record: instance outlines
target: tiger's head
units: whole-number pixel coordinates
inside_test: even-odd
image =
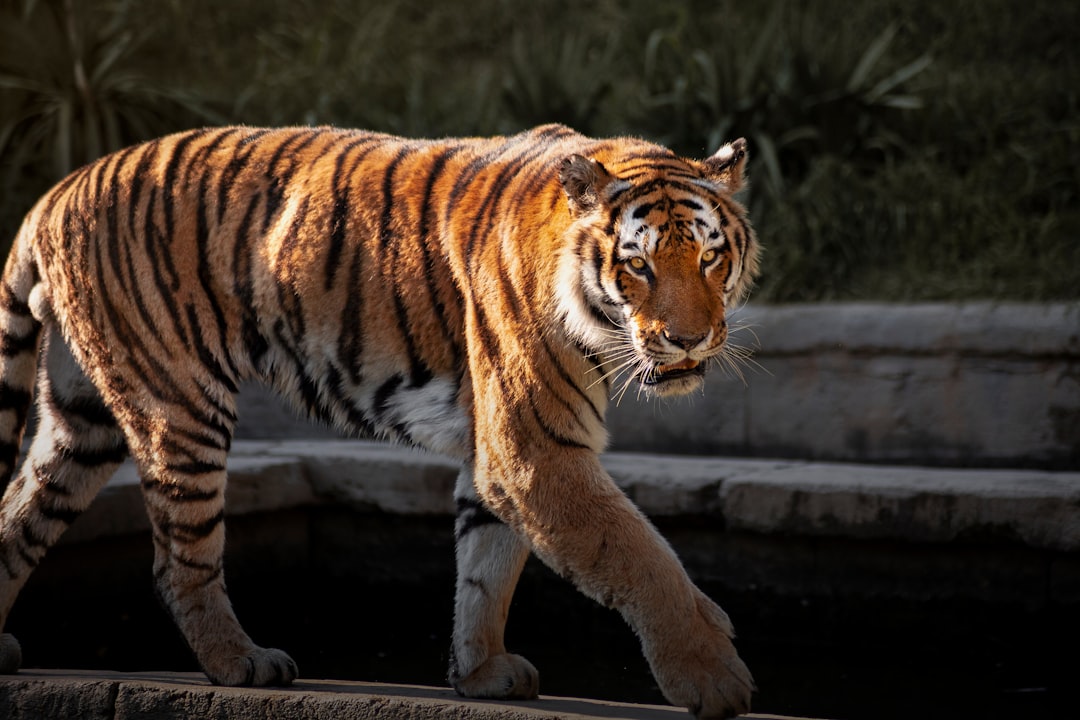
[[[605,154],[602,160],[575,154],[561,161],[560,178],[572,218],[567,244],[560,259],[556,301],[570,335],[604,361],[603,375],[620,395],[635,379],[648,395],[683,395],[700,387],[710,361],[723,355],[728,334],[726,311],[744,298],[758,270],[759,248],[744,207],[731,197],[743,187],[747,152],[746,141],[739,138],[705,160],[688,160],[662,153]]]

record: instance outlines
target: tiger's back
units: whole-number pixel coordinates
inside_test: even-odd
[[[256,647],[238,625],[225,595],[222,568],[225,469],[239,383],[254,378],[271,384],[297,408],[352,435],[395,439],[456,457],[465,464],[456,492],[459,581],[452,681],[463,695],[533,696],[536,670],[501,646],[506,603],[530,547],[557,570],[575,577],[577,560],[537,537],[530,498],[518,502],[511,483],[485,481],[492,468],[515,476],[524,461],[510,446],[489,450],[487,437],[568,453],[562,467],[600,452],[606,442],[604,411],[621,354],[611,337],[656,357],[643,362],[639,382],[686,390],[723,343],[723,304],[744,292],[756,265],[756,247],[741,208],[726,198],[746,151],[739,145],[704,170],[637,139],[592,140],[555,125],[506,138],[409,140],[367,132],[317,128],[282,129],[220,128],[179,134],[117,152],[69,175],[34,207],[19,233],[0,288],[0,447],[5,479],[12,475],[40,351],[45,372],[37,389],[42,425],[0,508],[0,627],[29,572],[130,451],[139,468],[154,532],[156,587],[212,681],[230,684],[291,682],[297,669],[283,652]],[[630,320],[649,306],[649,294],[678,296],[691,290],[718,308],[680,325]],[[647,258],[661,278],[636,286],[625,251]],[[645,522],[631,509],[608,497],[612,521]],[[696,268],[672,286],[658,269],[679,262]],[[650,223],[648,231],[598,248],[632,222]],[[10,635],[0,638],[0,669],[17,663]],[[634,535],[646,551],[661,540],[644,530]]]

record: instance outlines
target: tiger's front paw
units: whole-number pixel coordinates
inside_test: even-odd
[[[22,658],[20,645],[15,637],[7,632],[0,635],[0,674],[12,674],[18,671],[21,665]]]
[[[466,677],[452,679],[454,689],[463,697],[497,699],[535,699],[538,695],[539,675],[535,667],[527,659],[515,654],[505,653],[490,657]]]
[[[687,708],[699,720],[729,718],[749,711],[754,684],[750,672],[737,653],[732,642],[733,632],[726,614],[708,598],[699,592],[695,604],[696,611],[681,627],[647,650],[648,659],[662,691],[670,702]]]
[[[281,650],[256,647],[246,653],[208,662],[203,668],[211,682],[217,685],[234,686],[285,686],[291,684],[298,675],[298,669],[293,659]]]

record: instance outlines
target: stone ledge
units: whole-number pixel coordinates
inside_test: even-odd
[[[726,459],[621,453],[606,454],[604,464],[627,494],[649,515],[656,517],[697,516],[716,520],[717,527],[757,533],[935,542],[972,538],[1018,543],[1040,549],[1063,551],[1080,550],[1080,473],[1021,470],[962,470],[818,463],[799,461]],[[456,464],[444,458],[384,444],[356,441],[243,441],[235,443],[229,464],[228,514],[238,515],[338,503],[361,510],[407,515],[452,515]],[[149,528],[133,466],[123,466],[88,512],[75,523],[62,542],[68,543],[144,531]]]
[[[956,353],[981,357],[1020,356],[1036,357],[1047,356],[1080,357],[1080,302],[1044,303],[988,302],[896,304],[892,303],[853,302],[780,305],[749,305],[732,313],[732,324],[749,323],[764,354],[802,354],[840,349],[855,353],[882,352],[916,355]]]
[[[284,689],[225,688],[210,685],[202,675],[187,673],[121,673],[100,671],[26,670],[10,676],[0,676],[0,716],[12,720],[54,720],[58,718],[77,718],[89,720],[120,720],[152,718],[156,720],[218,719],[255,720],[272,717],[281,720],[389,720],[419,718],[427,720],[619,720],[680,720],[689,717],[684,710],[668,707],[542,696],[537,701],[513,702],[461,699],[451,689],[372,683],[319,680],[304,680]],[[764,720],[779,716],[747,715]]]

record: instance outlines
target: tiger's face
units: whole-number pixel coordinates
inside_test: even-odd
[[[561,261],[558,303],[571,334],[605,361],[603,374],[618,396],[635,380],[647,394],[660,396],[683,395],[700,387],[711,360],[722,356],[728,336],[726,310],[743,298],[757,270],[758,247],[743,207],[730,197],[742,186],[746,152],[744,140],[726,146],[705,162],[666,158],[613,173],[597,160],[576,156],[563,162],[561,177],[575,222],[570,231],[572,241]]]

